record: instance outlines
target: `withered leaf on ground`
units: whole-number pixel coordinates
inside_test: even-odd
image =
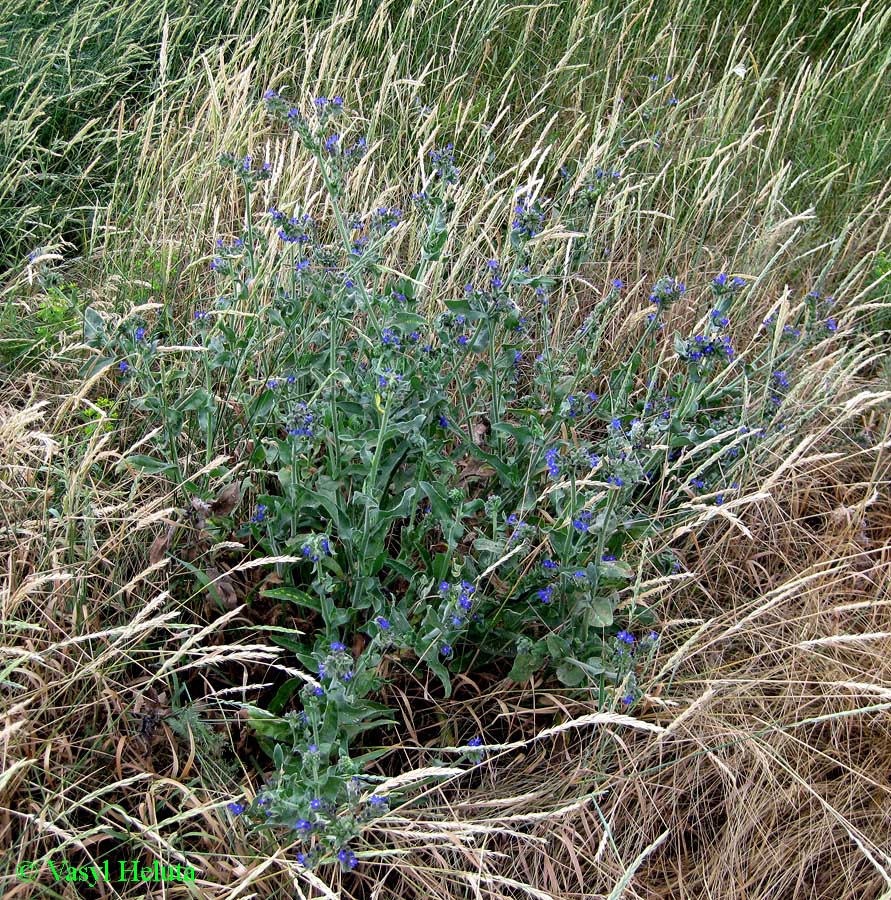
[[[195,527],[199,530],[203,529],[206,523],[206,519],[211,510],[211,505],[205,501],[197,497],[193,497],[190,504],[189,517],[193,520]]]
[[[225,487],[211,504],[210,509],[211,514],[215,516],[228,516],[234,511],[240,500],[240,487],[238,483],[234,483]]]
[[[175,526],[171,525],[152,542],[149,552],[149,561],[150,565],[154,565],[160,562],[165,556],[170,547]]]
[[[482,418],[471,424],[471,435],[474,443],[479,446],[483,446],[491,430],[491,426],[488,418]]]
[[[459,483],[462,487],[471,479],[477,477],[486,479],[495,474],[495,469],[490,465],[474,457],[468,456],[459,462],[460,471],[458,478]]]
[[[206,571],[206,573],[211,582],[208,586],[208,590],[212,597],[219,602],[227,609],[233,609],[238,606],[239,602],[233,581],[227,575],[223,574],[217,569],[213,567],[209,567]]]

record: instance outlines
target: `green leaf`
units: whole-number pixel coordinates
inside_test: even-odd
[[[569,687],[579,687],[587,681],[586,673],[574,663],[567,661],[558,666],[556,670],[557,677],[564,686]]]
[[[285,705],[291,697],[303,684],[302,680],[295,678],[291,678],[286,681],[276,692],[268,704],[269,711],[277,715],[281,713]]]
[[[556,634],[549,634],[545,639],[545,643],[548,652],[552,659],[556,660],[562,658],[568,654],[570,650],[570,644],[563,638]]]
[[[520,448],[524,447],[535,439],[533,432],[528,428],[524,426],[518,426],[506,423],[500,422],[492,425],[493,430],[505,433],[513,437]]]
[[[472,307],[468,301],[464,299],[458,300],[446,300],[445,304],[449,311],[456,314],[463,314],[468,322],[478,321],[486,318],[485,313]]]
[[[516,656],[508,676],[512,680],[516,682],[524,683],[529,681],[534,673],[540,668],[542,663],[538,656],[531,653],[521,653]]]
[[[443,492],[437,487],[425,481],[420,481],[418,486],[422,494],[429,499],[432,510],[436,518],[440,523],[445,524],[454,517],[453,513]]]
[[[319,598],[297,588],[291,587],[282,587],[263,590],[261,597],[288,601],[320,613],[322,612],[322,605]]]
[[[139,471],[149,474],[166,474],[175,472],[176,468],[174,465],[147,455],[136,455],[125,458],[118,466],[127,465]]]
[[[387,521],[391,521],[397,518],[403,518],[408,517],[411,511],[411,501],[416,492],[416,488],[412,486],[405,489],[400,501],[395,506],[385,510],[381,510],[383,516]]]
[[[500,556],[505,548],[504,541],[496,542],[484,537],[478,537],[474,542],[474,548],[483,553],[490,553],[496,556]]]
[[[400,310],[395,314],[394,318],[397,323],[411,327],[420,326],[426,326],[429,320],[424,316],[420,314],[404,310]]]
[[[592,599],[588,605],[587,614],[588,621],[591,626],[598,627],[608,627],[613,624],[614,618],[614,600],[610,597],[598,597]]]
[[[444,694],[446,698],[450,698],[452,690],[450,674],[447,668],[441,663],[439,659],[434,657],[429,658],[436,649],[435,647],[425,660],[428,667],[432,671],[438,676],[444,688]]]
[[[96,343],[100,343],[104,344],[107,339],[106,332],[105,323],[99,312],[89,306],[84,309],[84,337],[86,342],[91,344]]]
[[[113,358],[104,357],[102,358],[92,358],[87,360],[79,370],[79,377],[85,380],[92,378],[100,372],[115,365],[117,360]]]
[[[479,353],[484,352],[488,347],[490,335],[490,327],[488,323],[484,323],[479,329],[470,345],[470,349],[474,352]]]

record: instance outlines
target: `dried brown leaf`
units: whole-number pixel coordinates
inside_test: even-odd
[[[169,526],[161,535],[157,536],[151,545],[149,552],[149,563],[152,565],[159,563],[165,556],[170,547],[174,530],[173,526]]]
[[[211,514],[215,516],[228,516],[234,511],[240,501],[240,487],[238,483],[234,483],[225,487],[211,504],[210,509]]]
[[[239,602],[233,581],[226,574],[221,574],[219,570],[210,566],[207,570],[207,575],[212,582],[207,586],[211,596],[219,602],[227,609],[233,609],[238,606]]]

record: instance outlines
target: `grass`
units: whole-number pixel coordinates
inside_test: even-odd
[[[0,724],[0,878],[9,897],[78,896],[47,875],[47,859],[161,859],[194,865],[203,896],[658,898],[891,898],[888,844],[891,682],[888,305],[890,11],[871,5],[672,3],[297,3],[270,7],[94,2],[39,4],[10,0],[0,12],[0,267],[0,489],[2,717]],[[370,147],[343,203],[353,209],[407,205],[431,149],[453,141],[461,171],[450,241],[425,275],[422,307],[428,318],[441,311],[481,260],[505,255],[505,222],[518,187],[555,191],[561,165],[578,188],[600,167],[624,173],[573,230],[558,228],[537,246],[536,266],[561,274],[550,305],[555,346],[567,340],[616,277],[627,285],[620,310],[605,323],[602,368],[620,365],[637,340],[650,285],[667,270],[700,285],[722,270],[748,277],[751,285],[735,318],[742,355],[755,358],[760,324],[773,312],[791,323],[811,290],[834,294],[838,330],[805,358],[787,402],[787,424],[746,467],[737,497],[719,507],[687,495],[671,546],[684,564],[681,574],[650,579],[642,562],[662,545],[640,538],[641,567],[627,594],[655,606],[663,638],[640,679],[642,698],[632,711],[603,710],[596,691],[570,690],[543,676],[518,684],[496,670],[467,673],[446,700],[423,672],[396,658],[385,694],[400,719],[378,771],[422,782],[421,798],[366,825],[354,873],[300,867],[293,849],[225,810],[232,797],[255,795],[269,766],[241,708],[268,696],[298,664],[275,639],[258,587],[285,563],[232,569],[240,601],[224,609],[185,581],[169,555],[151,563],[150,547],[184,505],[187,481],[216,492],[227,477],[253,471],[236,443],[172,448],[183,477],[137,472],[123,461],[151,446],[147,418],[108,371],[90,372],[87,306],[114,323],[139,314],[179,334],[216,289],[208,270],[216,237],[237,237],[246,218],[242,195],[213,162],[222,151],[268,157],[273,171],[253,202],[299,204],[322,220],[331,209],[317,166],[295,136],[271,127],[262,114],[261,94],[287,86],[298,99],[340,92],[360,118]],[[451,759],[466,726],[497,736],[480,767]],[[392,235],[388,260],[405,264],[419,254],[420,236],[401,228]],[[690,329],[696,315],[679,303],[665,331]],[[171,348],[187,378],[198,378],[197,353]],[[41,882],[23,882],[17,868],[28,860],[44,866]],[[257,261],[259,275],[273,271],[272,248]],[[144,896],[144,885],[121,884],[120,896]],[[172,883],[168,895],[191,896],[197,888]]]

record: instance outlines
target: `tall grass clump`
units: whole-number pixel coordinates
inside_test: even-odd
[[[891,897],[891,860],[887,855],[889,476],[887,39],[891,20],[886,10],[713,2],[694,4],[287,4],[267,9],[79,3],[3,10],[4,166],[0,244],[9,269],[2,291],[0,447],[3,696],[0,839],[9,894],[70,893],[56,873],[118,859],[192,867],[197,881],[165,884],[170,895],[350,897]],[[135,897],[145,884],[107,885]]]

